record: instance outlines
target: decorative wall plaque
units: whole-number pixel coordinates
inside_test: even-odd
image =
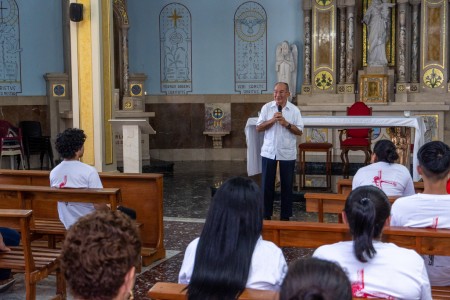
[[[361,75],[360,79],[360,83],[361,101],[364,102],[376,102],[387,103],[388,99],[388,75]]]

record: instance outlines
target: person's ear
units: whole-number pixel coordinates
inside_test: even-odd
[[[417,166],[417,171],[419,175],[423,175],[423,173],[422,169],[420,165]]]
[[[121,295],[127,296],[131,294],[134,287],[135,279],[135,267],[133,266],[126,274],[124,280],[124,282],[120,288],[118,294]]]
[[[345,211],[342,211],[341,213],[343,222],[344,224],[348,224],[348,222]]]
[[[386,227],[390,227],[390,223],[391,217],[390,215],[386,220],[384,224],[384,227],[382,228]]]
[[[375,163],[377,159],[377,157],[375,153],[372,153],[371,158],[370,164],[371,163]]]

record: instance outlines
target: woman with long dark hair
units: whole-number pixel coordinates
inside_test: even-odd
[[[423,260],[415,251],[399,247],[391,243],[384,243],[380,241],[382,231],[390,215],[390,203],[383,191],[373,186],[361,186],[351,192],[346,201],[343,216],[349,226],[353,241],[346,241],[320,247],[314,252],[313,257],[335,261],[346,270],[352,284],[353,297],[373,297],[389,299],[432,299],[429,280]]]
[[[374,147],[370,165],[360,168],[353,178],[352,187],[354,189],[360,186],[367,185],[373,185],[381,189],[389,196],[407,196],[415,194],[415,191],[411,175],[408,169],[404,166],[395,162],[399,157],[396,151],[396,148],[392,141],[388,140],[379,140]]]
[[[191,242],[186,250],[184,260],[179,275],[179,283],[188,283],[188,299],[236,299],[246,287],[255,289],[278,290],[283,280],[287,267],[285,259],[281,251],[277,246],[270,242],[262,240],[261,236],[263,217],[263,202],[261,193],[257,184],[250,179],[242,177],[235,177],[226,181],[217,191],[212,200],[201,236]]]

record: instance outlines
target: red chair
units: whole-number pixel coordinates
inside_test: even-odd
[[[24,156],[22,140],[22,136],[21,129],[14,126],[8,122],[4,120],[0,120],[0,169],[1,165],[3,156],[11,156],[11,168],[13,168],[13,161],[12,157],[18,155],[20,156],[17,159],[18,165],[18,169],[21,163],[22,169],[24,169],[24,164],[23,160]]]
[[[344,178],[348,178],[349,161],[348,156],[348,151],[363,151],[365,155],[365,162],[366,166],[370,161],[371,152],[371,141],[372,129],[368,128],[362,129],[347,129],[339,130],[340,134],[339,135],[341,154],[341,159],[343,163],[343,174]],[[372,108],[368,107],[365,103],[361,102],[356,102],[351,106],[347,108],[347,116],[372,116]]]

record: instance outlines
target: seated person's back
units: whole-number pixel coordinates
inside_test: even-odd
[[[263,205],[262,196],[258,186],[251,179],[240,177],[235,177],[226,181],[217,191],[212,200],[200,238],[195,239],[187,248],[179,276],[179,283],[188,283],[188,299],[229,299],[235,299],[246,288],[273,290],[278,290],[284,277],[287,267],[285,259],[281,251],[277,246],[270,242],[262,240],[261,236],[263,215]]]
[[[399,157],[396,151],[395,145],[389,140],[380,140],[375,144],[371,160],[371,164],[363,167],[359,169],[353,178],[352,183],[352,189],[365,185],[374,185],[381,189],[389,196],[404,196],[413,195],[415,192],[411,175],[406,167],[395,162]]]
[[[450,195],[447,194],[446,187],[450,164],[450,148],[442,142],[438,141],[434,141],[426,144],[421,147],[418,152],[418,162],[419,160],[418,173],[422,176],[424,184],[424,189],[423,193],[397,199],[392,206],[391,226],[397,226],[422,227],[441,228],[450,228]],[[425,255],[424,257],[431,285],[445,286],[450,285],[450,257]]]
[[[383,191],[373,186],[361,186],[351,192],[345,203],[344,220],[348,222],[353,241],[346,241],[319,247],[312,256],[337,262],[347,273],[352,284],[353,297],[367,297],[411,299],[431,299],[430,285],[423,260],[415,251],[399,247],[391,243],[384,243],[379,240],[384,226],[390,214],[390,203]]]
[[[84,144],[86,137],[82,129],[70,128],[57,136],[55,147],[63,161],[54,168],[50,173],[50,186],[60,188],[101,188],[103,187],[99,176],[95,168],[79,161],[84,153]],[[81,217],[94,211],[96,207],[90,203],[58,202],[58,212],[61,221],[67,229]]]

